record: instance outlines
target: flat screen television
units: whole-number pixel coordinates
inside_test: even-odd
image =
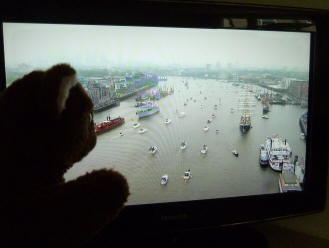
[[[125,7],[105,8],[101,5],[79,6],[74,13],[61,7],[47,6],[36,8],[26,6],[17,14],[14,7],[3,13],[1,32],[1,90],[15,79],[34,69],[44,69],[56,63],[70,63],[77,71],[79,80],[94,102],[95,131],[98,135],[97,145],[89,155],[65,174],[65,180],[71,180],[94,169],[115,168],[128,178],[131,194],[125,208],[113,224],[116,228],[147,231],[176,230],[226,225],[266,220],[321,211],[324,205],[328,157],[328,19],[327,13],[321,11],[234,5],[165,3],[149,3],[145,2]]]

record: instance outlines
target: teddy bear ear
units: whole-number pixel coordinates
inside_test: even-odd
[[[62,78],[62,80],[60,84],[59,90],[57,98],[57,109],[59,114],[61,114],[65,108],[66,106],[66,102],[69,96],[70,91],[72,87],[73,87],[77,84],[77,80],[76,75],[71,75],[73,76],[67,76]]]
[[[58,64],[46,71],[46,79],[45,77],[47,91],[48,101],[56,116],[60,115],[66,107],[66,103],[70,95],[70,91],[73,87],[77,85],[76,71],[70,65],[66,64]]]

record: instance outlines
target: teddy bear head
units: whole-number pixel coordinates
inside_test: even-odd
[[[96,143],[96,136],[94,131],[93,112],[93,103],[81,85],[77,82],[75,69],[66,64],[59,64],[45,71],[34,71],[15,81],[0,95],[0,163],[2,171],[7,179],[2,180],[2,190],[8,190],[8,185],[15,191],[19,192],[31,188],[40,187],[45,185],[63,182],[63,174],[76,162],[80,160],[92,150]]]

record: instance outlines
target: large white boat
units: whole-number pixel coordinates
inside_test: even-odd
[[[276,171],[282,171],[283,166],[287,164],[290,164],[291,157],[292,155],[292,151],[286,139],[283,140],[279,135],[274,135],[271,137],[267,137],[266,140],[265,148],[268,154],[269,160],[269,164],[272,169]]]

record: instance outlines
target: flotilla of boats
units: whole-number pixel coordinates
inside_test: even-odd
[[[265,144],[260,145],[259,152],[259,164],[263,167],[270,166],[274,171],[281,172],[279,179],[279,184],[280,192],[300,191],[303,183],[305,170],[305,164],[300,164],[297,162],[291,163],[292,151],[286,139],[283,139],[277,134],[270,137],[266,137]],[[159,106],[154,102],[142,98],[138,100],[145,100],[136,103],[135,107],[137,108],[136,114],[139,120],[156,114],[160,112]],[[113,119],[107,116],[107,120],[97,124],[95,124],[95,133],[98,135],[110,130],[121,125],[125,122],[124,118],[120,117]],[[242,133],[246,133],[251,127],[251,114],[249,110],[243,109],[240,120],[240,129]],[[255,97],[258,101],[262,100],[263,106],[263,115],[260,117],[264,119],[269,119],[268,115],[265,114],[269,112],[269,101],[265,98],[261,99],[259,95]],[[303,132],[300,134],[300,138],[305,139],[306,128],[302,124],[306,123],[305,113],[300,119],[301,128]],[[206,125],[202,128],[204,132],[209,132],[209,124],[211,124],[216,115],[213,113],[210,118],[206,121]],[[139,128],[137,133],[142,134],[147,132],[147,128],[140,128],[141,124],[135,121],[132,126],[135,129]],[[190,170],[184,172],[183,178],[186,183],[192,177]],[[160,185],[167,185],[169,177],[165,173],[161,178]],[[158,151],[158,147],[154,145],[148,149],[150,154],[155,155]],[[208,147],[205,143],[201,148],[200,153],[204,155],[208,153]],[[178,118],[182,118],[186,116],[186,113],[176,110]],[[180,150],[185,150],[187,146],[186,142],[182,141],[180,145]],[[191,97],[184,100],[184,105],[185,107],[190,100],[196,102],[196,100]],[[168,125],[172,123],[172,119],[166,118],[163,124]],[[240,157],[237,150],[232,150],[232,154],[236,157]],[[234,114],[235,110],[232,106],[229,111]],[[217,110],[218,106],[216,103],[213,108]],[[220,129],[215,129],[216,134],[218,134]],[[185,86],[188,87],[188,82],[185,80]],[[124,136],[124,134],[121,130],[120,136]],[[221,104],[221,100],[219,97],[219,104]],[[203,100],[207,100],[206,95]],[[200,104],[201,108],[203,108],[203,104]],[[241,110],[238,106],[237,110]]]

